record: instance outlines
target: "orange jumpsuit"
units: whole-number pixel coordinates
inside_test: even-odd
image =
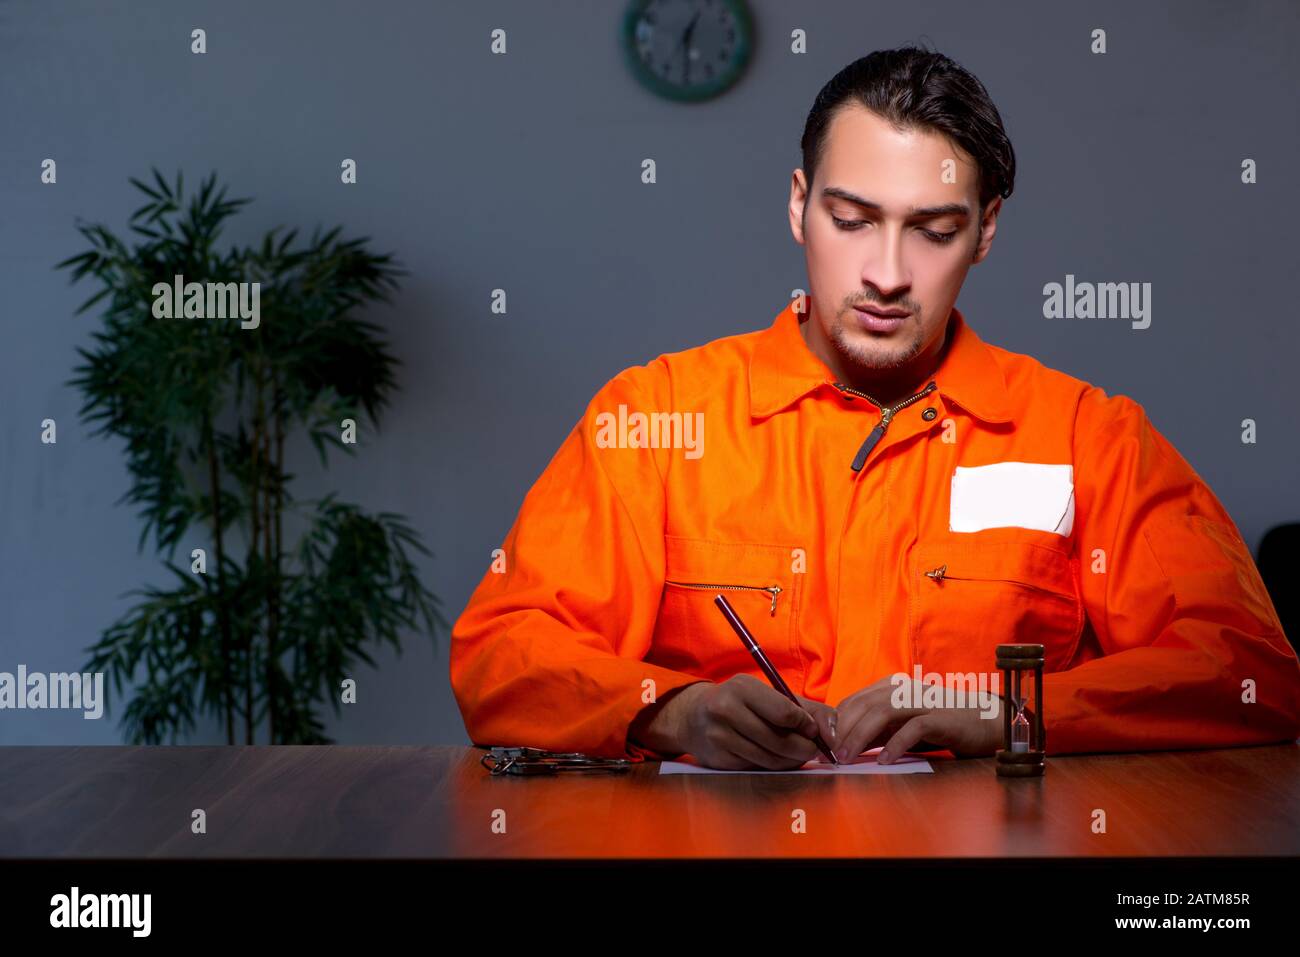
[[[1300,667],[1241,535],[1213,492],[1132,401],[982,341],[955,308],[934,388],[897,403],[883,431],[881,408],[839,386],[799,334],[796,299],[766,329],[721,339],[624,370],[601,388],[529,492],[504,542],[453,629],[449,677],[470,736],[479,745],[526,745],[640,759],[665,757],[628,740],[628,723],[655,697],[692,682],[762,674],[712,601],[720,586],[795,693],[831,704],[895,672],[995,673],[995,645],[1028,641],[1045,645],[1043,714],[1048,754],[1214,747],[1293,740],[1300,734]],[[665,423],[637,429],[637,413],[678,413],[704,425],[701,436]]]

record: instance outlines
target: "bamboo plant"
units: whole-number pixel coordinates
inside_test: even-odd
[[[99,286],[77,313],[102,303],[102,323],[69,383],[82,393],[81,419],[97,434],[122,439],[130,483],[121,500],[137,506],[143,522],[136,550],[151,540],[167,572],[168,584],[130,591],[141,599],[92,646],[85,670],[108,672],[110,696],[132,690],[121,721],[131,743],[174,742],[195,728],[195,712],[221,718],[227,742],[285,744],[328,743],[319,711],[327,701],[339,715],[343,683],[385,643],[400,652],[403,632],[418,629],[434,639],[446,625],[436,597],[421,583],[412,553],[430,554],[401,515],[369,513],[332,495],[299,500],[286,467],[286,447],[297,432],[306,433],[326,469],[329,450],[355,455],[347,422],[361,435],[365,421],[375,428],[394,391],[396,362],[376,325],[355,315],[370,302],[388,301],[402,271],[390,256],[367,251],[368,238],[342,240],[339,227],[298,242],[298,231],[276,227],[256,246],[216,249],[223,226],[249,199],[228,199],[211,174],[187,201],[180,172],[172,185],[155,168],[152,182],[130,179],[146,202],[131,215],[125,241],[99,224],[76,226],[91,247],[57,265]],[[254,329],[236,319],[155,318],[155,285],[181,275],[186,283],[259,283],[260,320]],[[183,546],[188,564],[175,564]]]

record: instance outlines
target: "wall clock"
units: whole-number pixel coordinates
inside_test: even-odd
[[[641,84],[658,95],[679,101],[701,101],[717,96],[732,86],[744,72],[753,47],[753,24],[745,0],[632,0],[624,16],[621,33],[621,42],[630,70]]]

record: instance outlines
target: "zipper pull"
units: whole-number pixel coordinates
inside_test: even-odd
[[[946,572],[946,563],[924,573],[925,575],[937,581],[942,581]]]
[[[769,586],[765,589],[771,593],[771,605],[770,612],[772,616],[775,616],[778,595],[782,590],[780,586]]]
[[[887,409],[882,414],[881,422],[873,429],[859,449],[851,465],[852,470],[856,472],[861,470],[868,456],[885,433],[892,418],[893,410]]]

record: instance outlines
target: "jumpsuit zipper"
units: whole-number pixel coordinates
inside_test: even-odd
[[[880,422],[869,434],[858,451],[850,467],[856,472],[861,470],[867,457],[884,435],[894,415],[902,409],[916,402],[937,388],[936,383],[932,381],[920,392],[889,408],[885,408],[879,402],[863,392],[850,388],[839,382],[833,383],[841,392],[864,398],[882,410],[882,417]]]

